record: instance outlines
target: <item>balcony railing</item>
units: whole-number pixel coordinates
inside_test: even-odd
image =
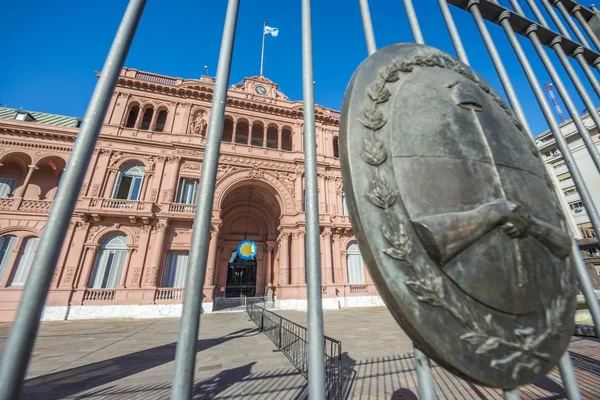
[[[350,290],[349,288],[350,293],[363,293],[368,291],[368,286],[366,285],[350,285]]]
[[[169,212],[176,213],[195,213],[196,209],[196,205],[194,204],[173,203],[169,205]]]
[[[8,210],[30,212],[49,213],[53,201],[43,200],[33,200],[18,198],[2,198],[0,201],[0,210]]]
[[[158,288],[155,295],[155,301],[178,300],[183,300],[184,294],[184,289],[180,288]]]
[[[118,214],[139,213],[151,213],[152,209],[153,203],[148,201],[140,201],[116,199],[96,198],[91,198],[82,198],[78,201],[76,209],[80,212],[107,212],[109,213],[114,212]]]
[[[25,199],[21,201],[18,209],[23,211],[27,211],[47,213],[49,212],[51,207],[52,203],[51,201],[41,200],[25,200]]]
[[[136,74],[136,78],[152,82],[170,85],[176,85],[177,81],[176,79],[171,78],[163,76],[146,73],[141,72],[137,72]]]
[[[14,198],[1,198],[0,201],[0,210],[10,210],[13,208]]]
[[[114,300],[115,296],[115,289],[87,289],[84,294],[83,301],[104,302],[108,302]]]

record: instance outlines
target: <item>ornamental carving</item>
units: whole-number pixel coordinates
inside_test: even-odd
[[[92,186],[91,195],[91,197],[97,197],[99,193],[100,189],[100,184],[97,183]]]
[[[182,170],[185,171],[197,171],[197,172],[201,171],[201,165],[200,163],[186,162],[182,165]]]
[[[152,285],[156,283],[158,274],[158,268],[156,267],[152,268],[149,268],[146,276],[145,283],[149,285]]]
[[[292,196],[293,197],[295,197],[295,192],[294,188],[295,182],[297,178],[297,174],[293,173],[278,171],[277,174],[278,179],[284,184],[289,192]]]
[[[248,171],[247,177],[251,179],[257,180],[264,179],[264,172],[263,170],[256,167],[254,167]]]
[[[201,110],[194,114],[190,123],[189,130],[189,134],[194,135],[200,135],[204,137],[206,134],[207,123],[204,117],[205,112]]]
[[[140,281],[141,273],[141,269],[139,268],[135,268],[133,271],[131,282],[131,284],[135,285],[139,285]]]
[[[126,157],[128,156],[128,154],[118,151],[116,151],[112,153],[112,157],[111,157],[109,165],[110,167],[114,167],[122,160]]]
[[[74,281],[73,280],[75,273],[75,268],[67,268],[65,273],[64,282],[66,284],[70,284]]]
[[[217,180],[221,180],[224,176],[239,169],[239,167],[231,165],[225,165],[221,164],[218,166],[217,173]]]
[[[170,203],[174,201],[175,194],[175,190],[173,189],[167,189],[162,191],[162,201],[165,203]]]
[[[546,170],[530,138],[520,122],[500,97],[469,67],[436,49],[416,44],[398,44],[383,48],[369,57],[354,74],[346,95],[341,134],[348,144],[341,149],[344,179],[353,185],[348,200],[356,234],[370,271],[391,312],[423,352],[445,367],[475,382],[499,388],[513,388],[538,380],[555,367],[567,348],[572,333],[576,283],[569,235],[553,201],[554,193],[546,184]],[[450,346],[439,340],[441,335],[454,345]]]

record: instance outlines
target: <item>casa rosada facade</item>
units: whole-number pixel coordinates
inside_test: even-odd
[[[42,318],[46,320],[121,317],[138,318],[180,315],[185,288],[185,278],[203,158],[214,83],[213,79],[184,80],[123,68],[103,124],[63,246]],[[289,100],[273,82],[263,77],[253,77],[229,88],[213,208],[211,234],[204,287],[203,313],[212,311],[215,305],[228,303],[227,298],[273,296],[277,306],[283,309],[306,309],[303,123],[303,103]],[[0,109],[0,320],[13,320],[29,271],[55,195],[60,175],[65,168],[78,131],[79,119],[18,110]],[[359,252],[346,211],[338,153],[339,112],[316,106],[318,188],[324,308],[337,308],[382,304]],[[257,251],[254,260],[245,261],[236,256],[237,245],[246,238],[256,243]]]

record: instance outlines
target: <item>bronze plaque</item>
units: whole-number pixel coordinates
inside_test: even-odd
[[[576,284],[571,251],[571,241],[550,180],[535,146],[518,120],[500,97],[472,69],[437,49],[417,44],[396,44],[381,49],[363,62],[354,74],[347,90],[342,111],[340,135],[342,172],[352,225],[365,261],[382,297],[397,321],[424,353],[451,371],[476,383],[507,389],[533,382],[547,374],[558,362],[568,345],[574,322]]]

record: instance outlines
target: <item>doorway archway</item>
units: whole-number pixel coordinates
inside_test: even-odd
[[[274,262],[273,249],[277,237],[281,212],[276,190],[267,183],[249,180],[238,183],[225,194],[220,209],[221,213],[220,218],[222,222],[219,232],[219,245],[221,250],[217,263],[215,274],[216,297],[264,296],[267,283],[273,283]],[[255,242],[257,248],[257,252],[253,260],[241,260],[235,252],[239,243],[246,238]]]

